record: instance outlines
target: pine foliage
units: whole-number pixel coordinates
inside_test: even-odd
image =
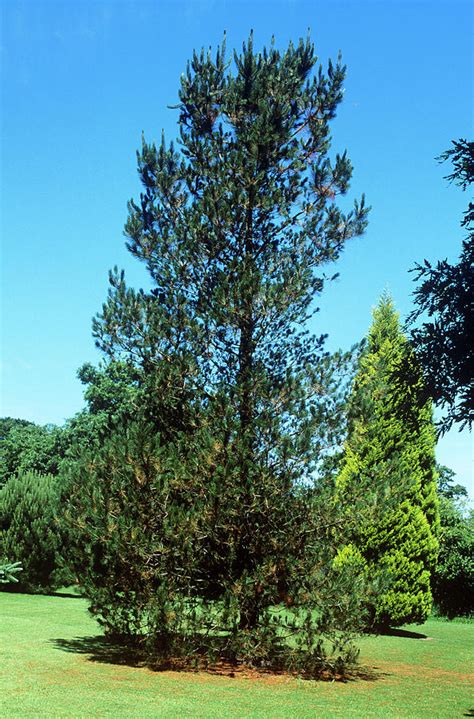
[[[319,461],[339,437],[338,393],[331,393],[344,358],[333,361],[323,352],[324,336],[312,337],[304,326],[317,309],[313,303],[328,278],[323,267],[338,258],[347,240],[364,232],[367,214],[363,199],[347,214],[338,209],[336,196],[347,192],[353,168],[345,152],[331,160],[329,125],[342,98],[345,69],[339,61],[313,73],[317,58],[309,39],[280,52],[275,45],[256,53],[252,35],[230,64],[224,51],[195,53],[182,79],[179,94],[179,145],[143,142],[137,165],[143,189],[138,201],[132,199],[125,231],[129,252],[146,266],[153,286],[150,292],[128,288],[123,271],[111,271],[109,296],[94,324],[96,342],[110,360],[133,367],[140,383],[141,407],[103,446],[70,467],[71,526],[87,555],[85,586],[93,608],[110,633],[136,634],[151,652],[166,657],[184,654],[209,657],[214,650],[235,660],[296,664],[309,673],[340,665],[354,655],[348,639],[357,622],[357,595],[351,569],[333,564],[336,553],[332,530],[339,520],[333,506],[316,490],[314,477]]]
[[[27,472],[10,478],[0,490],[0,557],[7,558],[12,563],[21,562],[22,570],[13,588],[19,591],[45,591],[59,587],[69,576],[62,567],[61,556],[63,541],[58,522],[59,512],[59,478],[34,472]]]
[[[22,571],[21,562],[16,562],[12,563],[4,560],[0,564],[0,584],[5,584],[14,583],[18,582],[17,574]]]

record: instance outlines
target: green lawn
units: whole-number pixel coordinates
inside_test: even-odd
[[[367,677],[345,682],[313,682],[284,677],[256,678],[172,672],[153,672],[145,668],[129,666],[104,643],[96,623],[87,613],[85,601],[79,598],[35,596],[0,593],[0,627],[1,649],[0,678],[0,717],[7,719],[15,717],[54,718],[60,717],[97,718],[105,717],[147,719],[154,717],[170,719],[202,718],[275,719],[308,719],[338,717],[349,719],[376,717],[425,718],[474,716],[472,690],[472,649],[474,642],[474,624],[430,620],[421,627],[410,627],[405,629],[426,635],[426,639],[403,636],[368,637],[362,640],[361,664],[367,668]]]

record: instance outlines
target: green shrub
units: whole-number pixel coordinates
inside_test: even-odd
[[[10,478],[0,490],[0,557],[8,558],[8,562],[21,562],[23,570],[15,584],[5,584],[6,588],[22,591],[45,591],[56,588],[66,580],[65,572],[60,567],[60,550],[62,542],[58,521],[59,499],[59,480],[51,475],[42,475],[35,472],[27,472]]]

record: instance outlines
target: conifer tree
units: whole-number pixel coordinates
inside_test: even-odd
[[[14,563],[21,562],[22,572],[15,580],[15,589],[21,591],[45,591],[56,588],[71,578],[61,561],[63,537],[58,523],[59,515],[59,479],[50,475],[42,475],[36,472],[25,472],[11,477],[0,490],[0,558],[5,558]]]
[[[240,641],[238,656],[245,656],[244,643],[266,647],[262,635],[276,619],[270,608],[282,601],[304,608],[312,655],[323,656],[322,644],[315,648],[314,603],[319,607],[320,628],[336,625],[329,608],[339,606],[339,628],[344,626],[343,598],[323,604],[317,591],[336,592],[337,581],[329,582],[332,549],[321,549],[321,540],[334,518],[317,510],[313,488],[315,467],[338,428],[335,396],[327,394],[335,379],[334,368],[323,350],[324,337],[312,337],[304,326],[316,310],[314,301],[326,282],[325,266],[338,258],[347,240],[364,232],[367,214],[363,198],[347,215],[336,206],[336,196],[347,192],[353,168],[345,152],[330,158],[330,123],[342,98],[345,70],[340,61],[312,74],[317,61],[310,39],[281,53],[274,44],[257,54],[251,36],[232,64],[225,59],[225,48],[193,55],[179,90],[179,145],[143,142],[137,160],[143,190],[138,201],[131,200],[125,232],[131,254],[146,265],[153,287],[149,293],[128,288],[123,271],[113,270],[108,300],[93,325],[97,344],[112,361],[126,362],[138,368],[145,390],[142,427],[156,436],[145,458],[140,450],[130,482],[147,476],[153,501],[170,501],[163,525],[155,526],[144,541],[150,596],[166,597],[159,611],[162,641],[169,617],[178,617],[178,596],[209,602],[220,600],[233,643]],[[123,478],[111,452],[87,460],[72,483],[76,516],[81,512],[81,482],[93,486],[97,466],[115,494]],[[130,425],[127,441],[138,451],[140,430]],[[161,533],[168,538],[158,550],[151,545]],[[182,537],[185,526],[188,539],[177,544],[170,537]],[[174,572],[163,567],[173,555]],[[95,582],[92,568],[89,585]],[[147,511],[147,502],[137,512]]]
[[[408,343],[401,330],[397,313],[390,298],[384,295],[375,311],[366,349],[361,358],[350,402],[350,423],[343,464],[337,480],[337,498],[346,504],[348,521],[346,527],[348,543],[344,551],[352,562],[359,561],[359,566],[370,581],[371,593],[367,600],[368,626],[378,628],[425,621],[431,607],[430,575],[434,568],[437,554],[438,513],[434,451],[435,441],[431,402],[426,399],[421,370]]]
[[[471,429],[474,416],[474,396],[473,369],[474,363],[473,310],[474,260],[474,203],[471,199],[461,222],[461,227],[466,229],[467,235],[463,241],[458,263],[453,264],[444,259],[433,265],[427,260],[411,269],[419,286],[413,292],[415,308],[408,318],[408,322],[411,326],[411,339],[424,370],[428,389],[434,402],[442,409],[444,415],[439,424],[440,433],[445,433],[457,422],[460,430],[467,425]],[[452,162],[453,172],[445,178],[465,190],[474,183],[474,142],[461,139],[452,143],[451,147],[437,159]],[[415,322],[421,319],[422,323],[416,326]]]

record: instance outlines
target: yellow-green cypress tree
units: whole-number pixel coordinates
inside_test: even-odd
[[[351,397],[349,430],[342,467],[337,480],[337,498],[347,506],[346,534],[341,558],[357,556],[371,588],[367,601],[369,626],[378,628],[425,621],[431,609],[430,575],[435,565],[438,547],[437,534],[439,521],[436,494],[435,458],[434,454],[435,440],[431,403],[424,390],[422,373],[408,342],[401,330],[398,315],[390,298],[384,295],[375,311],[366,349],[361,358]]]

